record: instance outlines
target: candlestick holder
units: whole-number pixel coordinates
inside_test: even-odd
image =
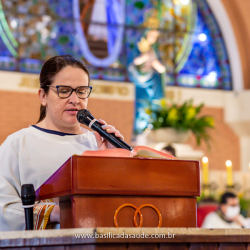
[[[207,184],[202,183],[201,187],[204,193],[205,197],[208,197],[213,195],[217,189],[218,187],[217,183],[213,182],[209,182],[211,183],[205,183]]]
[[[242,185],[240,183],[236,182],[231,185],[226,185],[226,191],[235,192],[236,192],[236,193],[242,189]]]

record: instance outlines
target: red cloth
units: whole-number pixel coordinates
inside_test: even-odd
[[[217,210],[218,206],[219,205],[214,204],[210,204],[206,205],[203,205],[197,208],[197,227],[201,227],[203,221],[207,214],[209,214],[209,213],[214,211]]]

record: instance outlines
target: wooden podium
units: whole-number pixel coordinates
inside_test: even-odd
[[[199,161],[193,161],[131,158],[105,157],[77,156],[70,157],[36,192],[36,199],[38,200],[59,197],[59,202],[61,214],[60,228],[84,228],[107,227],[114,227],[114,215],[116,211],[121,205],[129,203],[137,207],[146,204],[154,205],[160,212],[162,216],[162,227],[196,227],[196,196],[200,196],[200,178]],[[134,218],[135,209],[131,207],[124,207],[119,212],[117,216],[117,220],[119,227],[134,227]],[[159,219],[156,211],[150,207],[141,208],[141,213],[143,217],[142,227],[157,227]],[[139,214],[137,220],[139,225]]]

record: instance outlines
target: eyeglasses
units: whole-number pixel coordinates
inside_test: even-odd
[[[73,88],[69,86],[65,86],[61,85],[55,86],[48,85],[46,86],[52,87],[57,89],[57,92],[59,97],[64,99],[70,97],[73,92],[74,90],[79,99],[84,99],[88,98],[91,92],[92,88],[91,86],[80,86],[74,89]]]

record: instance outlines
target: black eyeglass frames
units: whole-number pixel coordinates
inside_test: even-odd
[[[73,92],[74,90],[79,99],[84,99],[88,98],[91,92],[92,88],[91,86],[80,86],[74,89],[73,88],[69,86],[60,85],[54,86],[48,85],[46,86],[52,87],[57,89],[58,96],[63,99],[66,98],[70,97]]]

